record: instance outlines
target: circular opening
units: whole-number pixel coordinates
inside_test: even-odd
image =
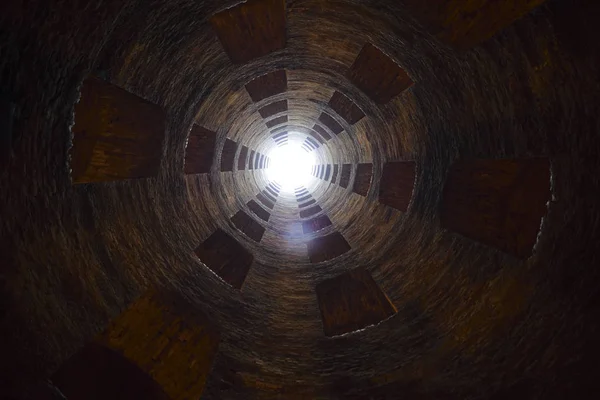
[[[298,187],[307,186],[314,178],[311,174],[311,170],[316,161],[313,152],[308,152],[298,144],[291,143],[283,146],[274,148],[268,155],[271,161],[266,173],[269,180],[275,182],[281,186],[281,191],[290,192],[294,191]]]

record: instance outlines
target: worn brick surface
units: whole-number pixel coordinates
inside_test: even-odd
[[[245,170],[247,165],[248,151],[249,151],[248,147],[244,146],[242,146],[238,159],[238,169],[241,170]]]
[[[314,199],[310,199],[312,200],[306,201],[303,203],[299,203],[299,208],[303,208],[307,207],[316,203],[316,200]]]
[[[267,198],[264,194],[260,193],[256,196],[258,200],[268,208],[272,210],[274,207],[275,202]]]
[[[139,397],[152,400],[169,400],[169,398],[158,383],[154,381],[150,375],[143,371],[136,365],[118,352],[93,342],[87,344],[68,360],[54,373],[51,379],[56,386],[68,399],[79,400],[129,399]]]
[[[249,82],[245,87],[253,101],[257,102],[280,93],[287,91],[287,76],[285,70],[278,70],[258,77]]]
[[[310,261],[313,263],[317,263],[333,259],[345,253],[351,249],[345,238],[339,232],[335,232],[329,235],[318,237],[307,242],[308,253]]]
[[[327,141],[331,140],[332,137],[331,136],[324,128],[317,124],[316,123],[313,127],[313,130],[319,134],[321,136]]]
[[[334,164],[333,167],[333,172],[331,181],[332,183],[336,183],[339,170],[339,166],[338,164]]]
[[[166,297],[149,292],[137,300],[126,310],[111,322],[107,329],[94,340],[97,344],[111,350],[112,354],[96,348],[101,359],[90,363],[101,368],[102,362],[109,358],[113,361],[117,358],[116,353],[130,361],[157,383],[170,399],[186,399],[199,397],[202,393],[215,356],[217,352],[220,336],[198,309],[194,313],[181,299]],[[117,361],[116,369],[112,373],[131,371],[131,367],[122,361]],[[91,368],[89,364],[80,368]],[[126,368],[122,370],[118,366]]]
[[[325,142],[324,136],[323,136],[312,129],[308,132],[310,136],[320,144],[324,144]],[[329,138],[329,135],[328,136]]]
[[[96,78],[90,78],[85,80],[81,90],[81,98],[75,106],[75,124],[72,129],[73,135],[73,147],[71,152],[72,183],[81,183],[111,181],[126,179],[151,177],[157,175],[160,166],[165,129],[165,114],[161,108],[118,87]]]
[[[340,176],[340,180],[339,185],[342,187],[347,188],[349,183],[350,178],[352,169],[352,165],[350,164],[343,164]]]
[[[385,163],[383,167],[382,177],[380,182],[379,195],[379,201],[382,203],[402,211],[407,211],[413,194],[415,178],[415,163],[411,161],[406,162],[393,162]]]
[[[287,1],[289,43],[286,49],[235,67],[210,27],[209,17],[241,1],[219,0],[121,1],[97,0],[93,2],[28,0],[3,2],[0,14],[0,93],[17,106],[10,161],[0,175],[0,260],[0,397],[30,398],[13,389],[31,387],[47,377],[151,284],[180,290],[199,310],[206,309],[225,334],[201,399],[364,398],[496,399],[588,399],[597,385],[599,347],[597,240],[599,230],[598,97],[598,1],[550,0],[468,51],[459,53],[428,34],[433,31],[402,1]],[[193,122],[219,132],[219,155],[225,133],[240,143],[260,150],[275,147],[257,110],[275,98],[252,104],[243,86],[258,76],[284,66],[289,69],[291,93],[276,97],[300,100],[291,121],[312,127],[335,89],[352,97],[367,115],[353,135],[342,134],[327,143],[336,164],[374,160],[373,187],[379,187],[379,165],[386,161],[415,159],[419,167],[409,216],[335,187],[317,191],[322,206],[353,248],[342,256],[310,267],[297,209],[279,201],[269,224],[292,222],[288,231],[268,229],[260,243],[254,243],[230,225],[229,217],[258,192],[259,173],[219,173],[197,176],[183,176],[186,141]],[[525,262],[440,226],[444,185],[452,164],[461,157],[500,158],[548,154],[552,163],[552,199],[532,257]],[[101,74],[103,79],[163,108],[167,119],[159,173],[153,178],[72,186],[69,157],[74,109],[86,71]],[[324,336],[315,284],[365,265],[399,312],[380,325],[333,340]],[[375,43],[414,78],[415,86],[380,108],[342,75],[367,42]],[[204,268],[189,249],[220,227],[250,247],[257,260],[244,284],[242,295]],[[457,11],[468,2],[454,2]]]
[[[547,212],[546,204],[550,199],[550,172],[548,159],[542,158],[518,159],[460,161],[453,165],[448,176],[444,189],[441,218],[442,226],[468,237],[522,258],[528,258],[536,241],[542,218]]]
[[[242,232],[256,242],[260,242],[262,238],[265,231],[265,228],[261,225],[252,217],[246,213],[242,209],[231,218],[234,225]]]
[[[254,200],[250,200],[247,204],[250,210],[260,218],[266,222],[268,222],[270,217],[270,213],[265,210],[255,201]]]
[[[319,206],[317,205],[303,210],[301,210],[299,214],[301,218],[308,218],[322,211],[322,208]]]
[[[288,117],[289,116],[285,115],[270,120],[266,122],[267,127],[270,128],[274,127],[278,125],[281,125],[287,122],[288,122]]]
[[[359,268],[322,282],[315,286],[323,323],[323,330],[327,336],[340,335],[358,330],[379,323],[395,314],[397,311],[366,269]]]
[[[233,171],[234,162],[235,158],[235,154],[237,150],[237,143],[230,139],[226,139],[222,152],[221,157],[221,171]]]
[[[457,48],[465,50],[486,40],[536,7],[545,2],[545,0],[483,0],[472,2],[450,2],[443,0],[437,0],[431,1],[426,4],[418,0],[409,0],[405,3],[410,13],[427,27],[429,31],[443,41]]]
[[[384,104],[388,102],[396,96],[413,85],[413,82],[406,72],[393,60],[379,49],[371,44],[367,43],[362,49],[353,64],[348,73],[348,78],[374,101],[380,104]]]
[[[210,21],[231,60],[235,63],[241,64],[285,47],[286,41],[286,23],[285,0],[250,0],[212,16]]]
[[[332,225],[331,221],[327,215],[321,215],[310,220],[302,222],[303,233],[306,234],[317,232],[331,225]]]
[[[268,199],[274,203],[277,202],[277,196],[275,196],[268,191],[266,189],[262,191],[262,194],[268,198]]]
[[[373,171],[373,164],[358,164],[357,167],[356,174],[353,187],[354,192],[363,196],[367,196],[371,182]]]
[[[251,149],[248,164],[248,168],[249,170],[253,170],[254,168],[254,162],[256,153],[253,149],[252,151]]]
[[[190,133],[186,149],[184,172],[188,174],[209,173],[210,171],[214,156],[216,140],[216,133],[194,124]]]
[[[319,117],[319,121],[329,128],[333,133],[337,135],[343,131],[343,127],[330,115],[326,113],[323,112]]]
[[[241,288],[254,259],[253,255],[247,250],[235,239],[223,231],[218,229],[195,250],[196,254],[203,263],[223,280],[234,288],[239,289]]]
[[[336,91],[333,95],[329,102],[329,106],[338,114],[343,118],[351,125],[355,124],[362,119],[365,115],[363,111],[351,100],[346,96],[340,92]]]
[[[271,103],[259,109],[259,113],[263,118],[267,118],[272,116],[276,114],[284,112],[288,110],[288,104],[287,100],[283,100]]]

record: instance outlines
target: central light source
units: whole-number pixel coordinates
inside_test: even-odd
[[[312,152],[307,152],[300,146],[293,143],[281,147],[277,147],[268,154],[270,160],[270,165],[266,172],[268,179],[281,185],[281,190],[289,192],[301,186],[307,186],[310,181],[314,178],[311,174],[312,167],[315,163],[315,158]]]

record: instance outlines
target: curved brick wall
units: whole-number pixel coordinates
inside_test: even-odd
[[[160,388],[155,397],[185,398],[190,393],[207,398],[422,398],[426,399],[585,398],[596,385],[599,278],[597,264],[599,164],[597,4],[581,0],[448,2],[386,1],[251,0],[247,2],[211,0],[54,2],[0,5],[0,112],[3,148],[0,175],[0,301],[0,390],[17,397],[54,375],[57,387],[69,381],[69,369],[86,348],[126,333],[134,339],[112,347],[136,376],[147,373]],[[293,135],[313,151],[321,169],[305,193],[284,193],[267,180],[263,155]],[[180,299],[172,303],[142,303],[155,291]],[[186,376],[190,353],[198,361]],[[88,91],[90,79],[102,83]],[[152,326],[152,341],[142,333]],[[259,164],[247,165],[258,154]]]

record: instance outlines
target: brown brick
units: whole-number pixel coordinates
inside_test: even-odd
[[[241,64],[283,48],[286,44],[286,16],[284,0],[250,0],[216,14],[210,20],[210,21],[226,52],[233,63]]]
[[[272,210],[274,207],[274,202],[268,199],[267,198],[264,194],[260,193],[256,196],[258,200],[268,208]]]
[[[12,147],[15,137],[14,124],[15,116],[17,108],[15,104],[5,99],[0,98],[0,175],[8,164],[12,151]]]
[[[242,146],[238,160],[238,170],[245,170],[247,164],[248,152],[249,151],[248,147],[244,146]]]
[[[266,222],[268,222],[270,217],[270,213],[269,213],[260,206],[256,201],[252,200],[250,200],[247,204],[250,210],[254,213],[260,218]]]
[[[337,135],[343,131],[344,130],[342,126],[332,117],[328,114],[326,113],[322,113],[319,118],[319,121],[329,128],[333,133]]]
[[[407,211],[411,200],[414,187],[416,169],[415,168],[415,162],[410,161],[406,162],[389,162],[384,164],[382,176],[380,183],[379,194],[379,201],[383,204],[390,206],[402,211]]]
[[[321,213],[322,209],[320,206],[316,205],[314,206],[304,210],[301,210],[300,213],[299,212],[301,218],[307,218],[319,213],[320,211]]]
[[[340,181],[339,185],[342,187],[347,188],[348,186],[351,174],[352,166],[351,164],[343,164],[340,176]]]
[[[316,287],[318,302],[322,318],[325,336],[335,336],[353,332],[378,323],[394,315],[396,310],[387,297],[381,290],[368,271],[362,267],[319,283]]]
[[[327,215],[322,215],[307,221],[302,222],[303,233],[306,234],[317,232],[327,227],[333,225]]]
[[[384,104],[388,102],[393,98],[413,85],[413,82],[405,71],[397,65],[395,61],[371,44],[367,43],[363,48],[348,72],[348,77],[351,82],[365,93],[375,102],[379,104]]]
[[[250,216],[242,210],[240,210],[230,219],[236,227],[242,232],[256,242],[260,242],[265,231],[265,228],[256,221]]]
[[[116,86],[95,78],[90,78],[85,80],[81,90],[81,99],[75,106],[75,124],[72,129],[73,135],[73,146],[71,150],[71,157],[72,180],[74,184],[151,177],[157,175],[160,167],[165,130],[165,115],[163,109]]]
[[[349,251],[351,248],[343,236],[339,232],[335,232],[329,235],[318,237],[307,242],[308,255],[311,263],[317,263],[333,259]]]
[[[443,0],[433,0],[425,3],[419,0],[408,0],[405,2],[408,11],[432,33],[444,42],[458,49],[468,49],[488,39],[504,28],[523,16],[539,5],[545,2],[545,0],[482,0],[474,2],[462,2],[458,1],[450,2]]]
[[[536,242],[542,217],[548,212],[546,204],[550,199],[550,172],[548,159],[542,158],[527,159],[481,160],[460,161],[452,166],[445,184],[441,215],[442,227],[521,258],[529,257]]]
[[[288,117],[289,116],[285,115],[273,119],[266,122],[267,127],[270,128],[274,127],[275,126],[283,124],[287,122],[288,122]]]
[[[316,123],[313,127],[313,130],[319,134],[327,141],[331,140],[332,137],[329,134],[324,128],[317,124]]]
[[[333,95],[329,102],[330,107],[343,118],[351,125],[355,124],[362,119],[365,115],[361,109],[351,100],[348,97],[337,91]]]
[[[169,398],[158,383],[153,380],[151,376],[143,371],[136,365],[121,354],[102,345],[92,342],[87,344],[61,366],[51,378],[54,385],[69,399],[87,399],[94,400],[138,398],[158,400],[169,400]]]
[[[337,178],[339,170],[339,166],[338,164],[334,164],[333,167],[333,172],[331,181],[332,183],[336,183]]]
[[[287,91],[287,78],[285,70],[279,70],[277,71],[266,74],[254,79],[245,86],[250,96],[255,103],[267,98]]]
[[[194,251],[203,263],[224,281],[233,287],[237,289],[241,288],[248,272],[254,259],[251,253],[244,248],[237,240],[227,234],[223,230],[218,229]]]
[[[372,175],[372,164],[357,164],[356,176],[354,181],[353,190],[354,192],[363,196],[367,196],[369,189],[371,181]]]
[[[223,149],[221,157],[221,171],[233,171],[234,162],[235,158],[235,154],[237,150],[237,143],[229,139],[226,139]]]
[[[209,173],[211,168],[215,150],[216,137],[216,133],[194,124],[190,133],[186,149],[184,170],[185,174],[190,174]]]
[[[271,103],[259,109],[259,113],[263,118],[267,118],[276,114],[284,112],[288,110],[288,104],[287,100],[282,100],[275,102]]]
[[[126,310],[109,324],[108,328],[89,345],[65,364],[65,369],[60,368],[53,378],[56,383],[67,381],[70,388],[64,390],[70,399],[117,399],[132,398],[169,399],[180,400],[201,397],[208,375],[217,352],[220,335],[202,314],[197,307],[193,307],[175,295],[169,297],[150,292],[136,301]],[[131,363],[162,388],[162,394],[148,380],[140,376]],[[81,397],[71,391],[72,385],[82,385]],[[127,390],[136,390],[130,386],[139,384],[138,391],[127,397]],[[116,393],[109,393],[111,387],[120,390]]]

